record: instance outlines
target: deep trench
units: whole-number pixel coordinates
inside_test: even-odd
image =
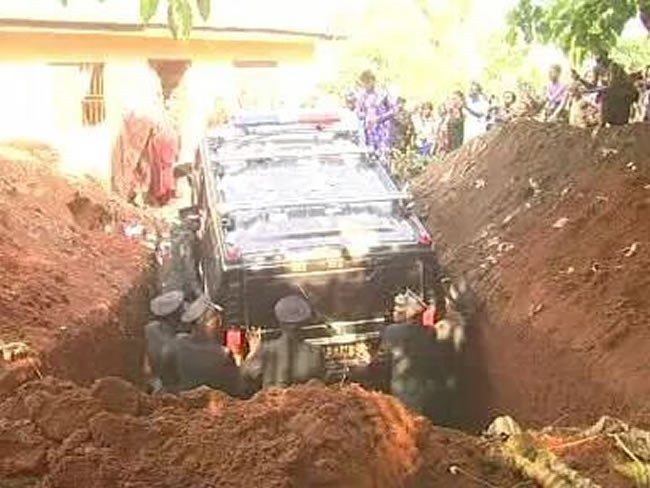
[[[153,264],[133,280],[132,287],[108,308],[95,310],[89,315],[80,319],[83,324],[69,328],[77,333],[62,337],[55,348],[43,358],[43,370],[44,374],[71,381],[82,386],[89,386],[97,379],[112,376],[124,378],[145,391],[147,381],[143,374],[144,352],[144,326],[150,319],[149,302],[160,290],[158,271]],[[460,369],[457,375],[459,387],[458,394],[450,403],[450,415],[439,423],[445,426],[469,432],[478,432],[484,428],[488,419],[484,399],[488,393],[487,382],[483,376],[485,369],[482,345],[475,316],[468,330],[468,343],[460,361]]]
[[[84,324],[68,328],[75,331],[74,335],[61,338],[56,345],[43,359],[44,372],[49,375],[72,381],[82,386],[88,386],[101,377],[115,376],[123,378],[136,385],[142,386],[144,381],[142,368],[144,355],[144,326],[149,319],[149,302],[156,292],[154,265],[135,278],[130,289],[108,308],[96,310],[79,320]]]
[[[552,421],[568,411],[572,414],[572,419],[582,423],[592,422],[601,407],[611,412],[606,391],[599,393],[591,399],[571,398],[571,392],[553,391],[557,372],[533,371],[537,376],[535,390],[551,391],[551,398],[540,398],[541,393],[532,389],[521,391],[522,378],[530,377],[534,364],[523,364],[529,351],[540,345],[539,341],[527,343],[501,332],[500,338],[495,337],[495,329],[488,319],[488,314],[474,294],[470,294],[472,299],[466,332],[467,338],[466,347],[456,363],[458,387],[457,395],[449,398],[448,417],[435,423],[472,433],[481,432],[495,416],[508,413],[525,422],[543,423]],[[43,358],[43,373],[71,381],[86,387],[101,377],[114,376],[123,378],[144,389],[145,381],[143,374],[144,344],[143,327],[150,320],[149,303],[160,287],[158,271],[153,264],[133,280],[131,288],[108,308],[101,308],[80,319],[82,323],[68,328],[76,333],[61,337],[56,347]],[[523,363],[504,370],[500,358],[506,349]],[[570,364],[560,365],[573,376],[567,384],[581,377],[580,372]],[[544,351],[537,354],[548,354]]]

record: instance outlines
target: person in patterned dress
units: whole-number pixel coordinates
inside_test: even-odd
[[[376,76],[370,71],[364,71],[360,77],[362,89],[357,101],[357,110],[364,127],[366,137],[366,141],[369,147],[379,155],[384,155],[390,147],[393,118],[395,114],[395,110],[385,90],[381,89],[376,86]]]

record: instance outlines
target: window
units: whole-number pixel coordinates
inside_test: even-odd
[[[101,124],[105,119],[104,80],[104,64],[82,64],[80,67],[80,73],[84,76],[88,76],[88,87],[82,100],[82,122],[84,126],[93,126]]]

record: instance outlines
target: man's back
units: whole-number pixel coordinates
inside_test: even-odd
[[[395,351],[396,355],[396,359],[400,360],[404,357],[408,357],[408,373],[420,376],[426,376],[430,374],[431,368],[430,369],[431,358],[435,348],[435,337],[425,328],[418,324],[393,324],[385,328],[382,335],[382,344],[391,351]]]
[[[433,390],[440,386],[442,373],[442,357],[434,336],[422,326],[414,324],[393,324],[385,328],[382,335],[382,348],[391,353],[391,392],[416,412],[424,413],[431,398]]]
[[[161,374],[161,365],[163,350],[166,344],[174,338],[175,334],[174,325],[161,321],[155,320],[146,324],[144,329],[145,341],[145,345],[147,358],[152,374],[157,377]]]
[[[324,379],[325,368],[323,356],[320,349],[301,340],[283,334],[281,337],[264,345],[262,351],[262,374],[264,387],[277,386],[288,386],[307,382],[312,379]]]
[[[628,80],[623,80],[614,82],[605,90],[603,97],[603,104],[602,108],[603,118],[603,122],[613,125],[624,125],[628,123],[630,118],[632,105],[638,100],[639,95],[633,83]]]
[[[240,392],[240,375],[232,357],[222,345],[215,341],[200,340],[186,334],[180,334],[166,347],[165,352],[166,383],[172,383],[171,389],[181,391],[191,390],[203,385],[226,392],[232,396],[238,396]]]

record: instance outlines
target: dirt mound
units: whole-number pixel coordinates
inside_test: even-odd
[[[248,401],[235,400],[206,388],[177,397],[147,397],[126,382],[106,377],[87,389],[50,379],[25,385],[10,399],[0,405],[0,432],[11,432],[11,445],[2,444],[0,451],[0,478],[17,480],[32,477],[36,486],[53,488],[77,486],[105,488],[116,486],[149,487],[251,487],[329,486],[334,487],[475,486],[472,481],[450,474],[449,467],[455,465],[496,482],[503,481],[512,485],[515,478],[488,465],[476,440],[458,433],[434,430],[424,419],[413,417],[394,399],[356,387],[328,388],[315,384],[284,390],[269,390]]]
[[[487,320],[475,330],[476,388],[484,393],[485,418],[506,411],[527,422],[585,423],[608,411],[628,418],[640,412],[650,391],[648,352],[650,345],[650,274],[650,125],[635,125],[592,132],[555,125],[522,122],[502,128],[487,140],[479,139],[432,168],[414,184],[419,204],[438,243],[443,262],[456,272],[466,273],[479,295],[484,297]]]
[[[108,197],[98,184],[86,179],[75,180],[65,179],[57,173],[57,155],[46,147],[36,144],[21,143],[0,146],[0,342],[25,342],[44,361],[39,369],[84,382],[109,374],[127,374],[139,357],[134,347],[121,349],[121,338],[134,331],[124,330],[126,313],[133,322],[146,319],[132,304],[147,297],[144,274],[148,266],[150,252],[141,242],[123,237],[124,224],[147,221],[134,210]],[[0,394],[21,380],[12,367],[9,373],[0,377]],[[7,373],[7,365],[0,362],[0,372]],[[36,366],[28,373],[38,374]]]

